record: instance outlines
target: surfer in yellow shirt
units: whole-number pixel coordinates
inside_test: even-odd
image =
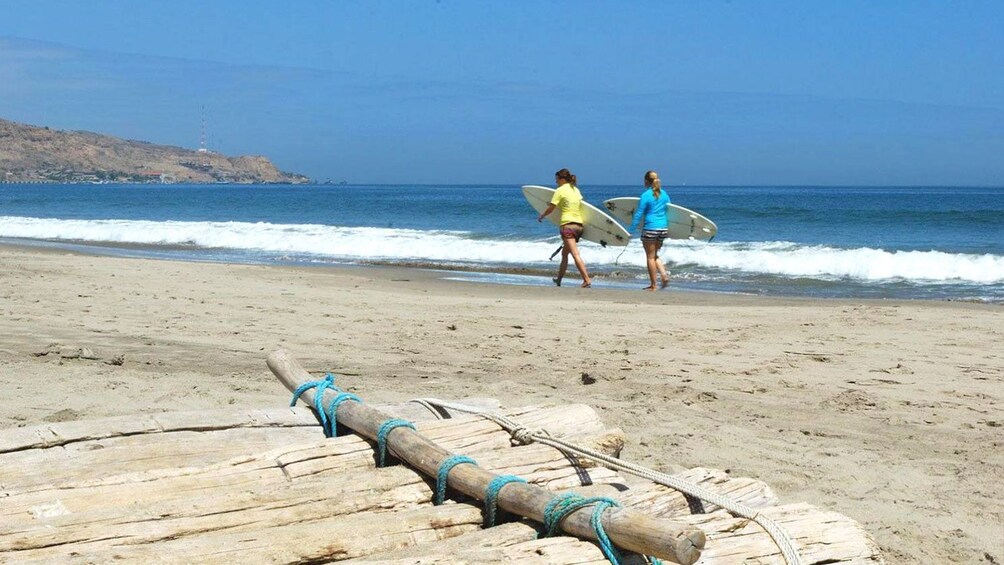
[[[552,279],[556,286],[560,286],[567,269],[570,254],[583,280],[582,287],[588,289],[591,285],[591,279],[588,274],[585,264],[581,258],[577,245],[584,229],[582,207],[583,198],[577,186],[577,177],[567,169],[562,169],[555,174],[557,189],[548,206],[538,218],[539,223],[557,208],[560,208],[560,214],[559,228],[563,244],[561,261],[557,277]]]

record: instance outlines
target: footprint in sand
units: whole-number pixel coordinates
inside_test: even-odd
[[[82,416],[78,411],[67,408],[68,409],[63,409],[53,413],[43,418],[44,421],[52,423],[80,420]]]
[[[834,408],[841,412],[878,409],[884,408],[881,404],[861,390],[851,389],[842,392],[821,402],[819,405],[825,408]]]

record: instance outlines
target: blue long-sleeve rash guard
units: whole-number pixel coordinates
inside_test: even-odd
[[[652,189],[648,189],[641,195],[638,207],[633,215],[632,223],[628,231],[633,233],[644,216],[643,228],[647,230],[668,229],[667,209],[670,199],[665,190],[662,190],[658,199],[654,195]]]

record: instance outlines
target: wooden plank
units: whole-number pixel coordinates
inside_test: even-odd
[[[167,433],[180,430],[203,431],[237,428],[284,427],[304,427],[317,426],[316,418],[310,409],[303,407],[281,408],[171,412],[52,423],[0,431],[0,454],[32,449],[42,449],[99,439],[136,435]]]
[[[47,563],[56,557],[65,564],[104,563],[119,561],[153,563],[303,563],[349,560],[353,563],[554,563],[608,563],[597,545],[566,536],[536,540],[536,531],[528,524],[506,524],[487,530],[480,530],[481,509],[467,504],[448,504],[438,507],[392,512],[364,513],[348,517],[342,516],[248,532],[221,532],[216,535],[169,540],[154,544],[138,544],[109,547],[78,546],[78,554],[64,556],[50,549],[20,556],[19,564]],[[407,553],[394,553],[408,547]],[[641,561],[626,559],[625,564]]]
[[[319,423],[312,409],[305,406],[282,406],[262,409],[234,409],[164,412],[53,423],[0,430],[0,455],[24,450],[49,448],[102,439],[183,431],[198,431],[202,432],[240,428],[265,428],[318,427]],[[378,405],[396,416],[416,421],[442,420],[427,408],[412,402],[401,403]],[[496,399],[473,397],[461,399],[456,402],[484,409],[499,409],[499,403]],[[464,415],[442,408],[448,417],[455,418]]]
[[[0,464],[5,469],[0,480],[0,495],[37,490],[56,485],[72,484],[106,478],[111,473],[118,475],[174,467],[204,466],[250,453],[263,452],[289,445],[314,441],[319,438],[319,428],[316,424],[310,427],[270,428],[234,428],[208,432],[176,431],[169,433],[134,435],[95,439],[44,449],[30,449],[0,455]]]
[[[482,521],[481,509],[472,505],[451,503],[440,506],[390,511],[359,512],[347,515],[319,516],[311,520],[245,530],[211,530],[174,539],[159,539],[148,542],[137,540],[111,545],[100,539],[75,543],[71,552],[59,547],[43,547],[17,555],[18,563],[110,563],[118,561],[149,563],[305,563],[347,559],[400,548],[415,544],[430,544],[479,529]]]
[[[251,453],[259,453],[284,446],[308,442],[323,437],[323,432],[312,410],[306,407],[282,407],[273,409],[169,412],[133,417],[118,417],[36,426],[0,432],[0,444],[7,445],[7,451],[0,454],[0,463],[6,471],[0,476],[0,494],[39,489],[49,485],[73,483],[107,477],[111,469],[117,474],[175,467],[202,466]],[[399,416],[410,414],[423,421],[433,421],[437,418],[426,408],[414,403],[387,405],[388,410]],[[469,398],[462,402],[486,408],[498,407],[495,399]],[[588,424],[593,430],[600,427],[598,420]],[[578,410],[592,410],[582,405]]]

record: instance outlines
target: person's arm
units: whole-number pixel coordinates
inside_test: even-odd
[[[642,220],[648,206],[648,202],[644,195],[639,201],[639,204],[633,216],[631,225],[628,230],[629,233],[634,233],[635,229],[639,224]]]
[[[540,214],[538,218],[538,222],[542,222],[543,219],[553,212],[556,207],[555,203],[549,203],[548,207],[546,208],[544,212]]]

